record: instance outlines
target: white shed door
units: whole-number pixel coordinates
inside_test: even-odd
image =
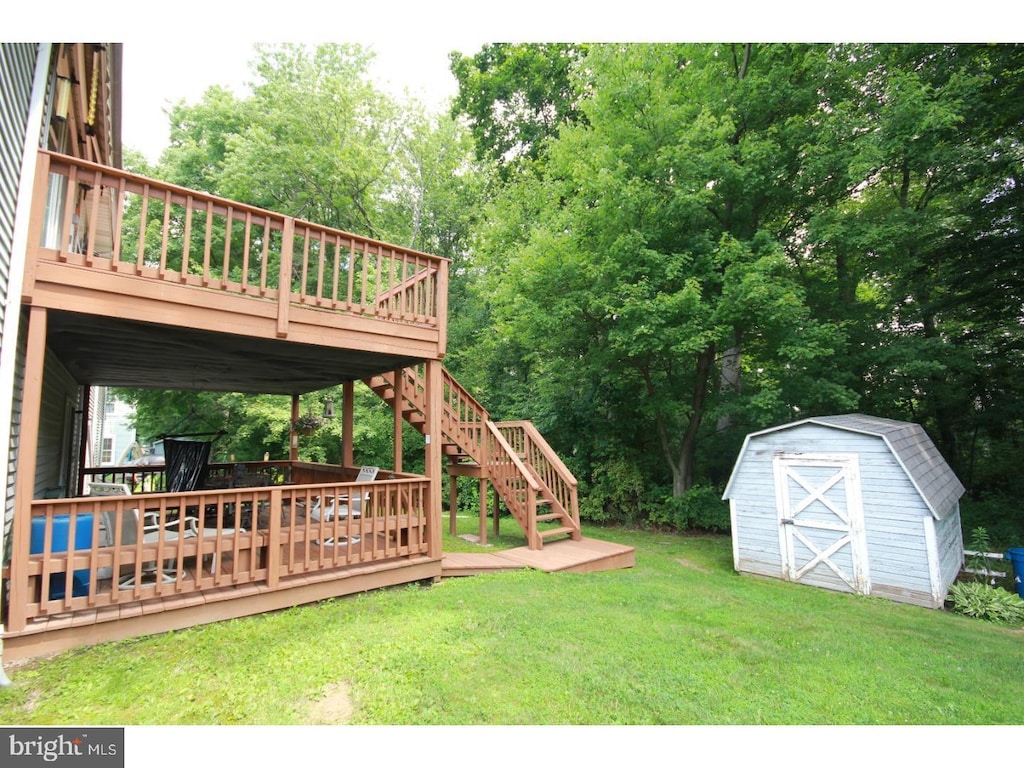
[[[868,594],[870,590],[860,484],[859,462],[856,454],[779,454],[773,456],[780,543],[786,578],[793,581],[844,591]]]

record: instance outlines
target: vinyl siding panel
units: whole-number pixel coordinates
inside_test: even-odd
[[[74,473],[71,452],[76,431],[74,413],[78,399],[78,385],[55,356],[48,351],[43,381],[43,399],[40,412],[39,439],[34,487],[34,497],[38,499],[54,494],[69,495],[69,486],[72,482]]]
[[[6,477],[0,477],[4,493],[3,515],[7,544],[14,512],[17,445],[21,410],[22,370],[20,363],[24,358],[24,336],[13,331],[16,324],[12,321],[20,307],[20,297],[10,295],[10,285],[13,269],[20,269],[20,262],[13,253],[14,227],[23,155],[28,135],[27,125],[38,45],[34,43],[1,43],[0,48],[0,350],[6,345],[17,345],[17,364],[13,381],[0,381],[0,390],[5,391],[10,387],[10,397],[0,398],[0,407],[11,408],[11,430],[0,436],[6,443],[9,458]]]

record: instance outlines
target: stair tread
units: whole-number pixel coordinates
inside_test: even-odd
[[[560,512],[550,512],[552,513],[547,513],[536,516],[537,521],[541,522],[558,519],[564,519],[564,514]]]
[[[539,531],[539,535],[543,538],[569,533],[574,533],[577,529],[574,527],[568,527],[565,526],[557,528]]]

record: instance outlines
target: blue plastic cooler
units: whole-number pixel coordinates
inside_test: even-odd
[[[1014,585],[1018,596],[1024,599],[1024,548],[1010,548],[1006,554],[1006,558],[1011,561],[1015,573]]]
[[[52,522],[52,533],[51,552],[67,552],[68,546],[70,523],[70,514],[53,515]],[[92,544],[93,517],[90,513],[76,516],[75,534],[74,541],[76,550],[90,549]],[[36,517],[32,519],[30,546],[30,553],[35,554],[44,552],[45,517]],[[72,573],[72,596],[87,596],[89,591],[90,570],[80,569]],[[66,572],[51,574],[49,588],[49,599],[53,600],[65,598]]]

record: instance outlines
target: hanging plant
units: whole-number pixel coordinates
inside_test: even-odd
[[[306,414],[297,418],[293,425],[296,431],[305,435],[310,435],[322,426],[323,420],[319,417],[310,414]]]

